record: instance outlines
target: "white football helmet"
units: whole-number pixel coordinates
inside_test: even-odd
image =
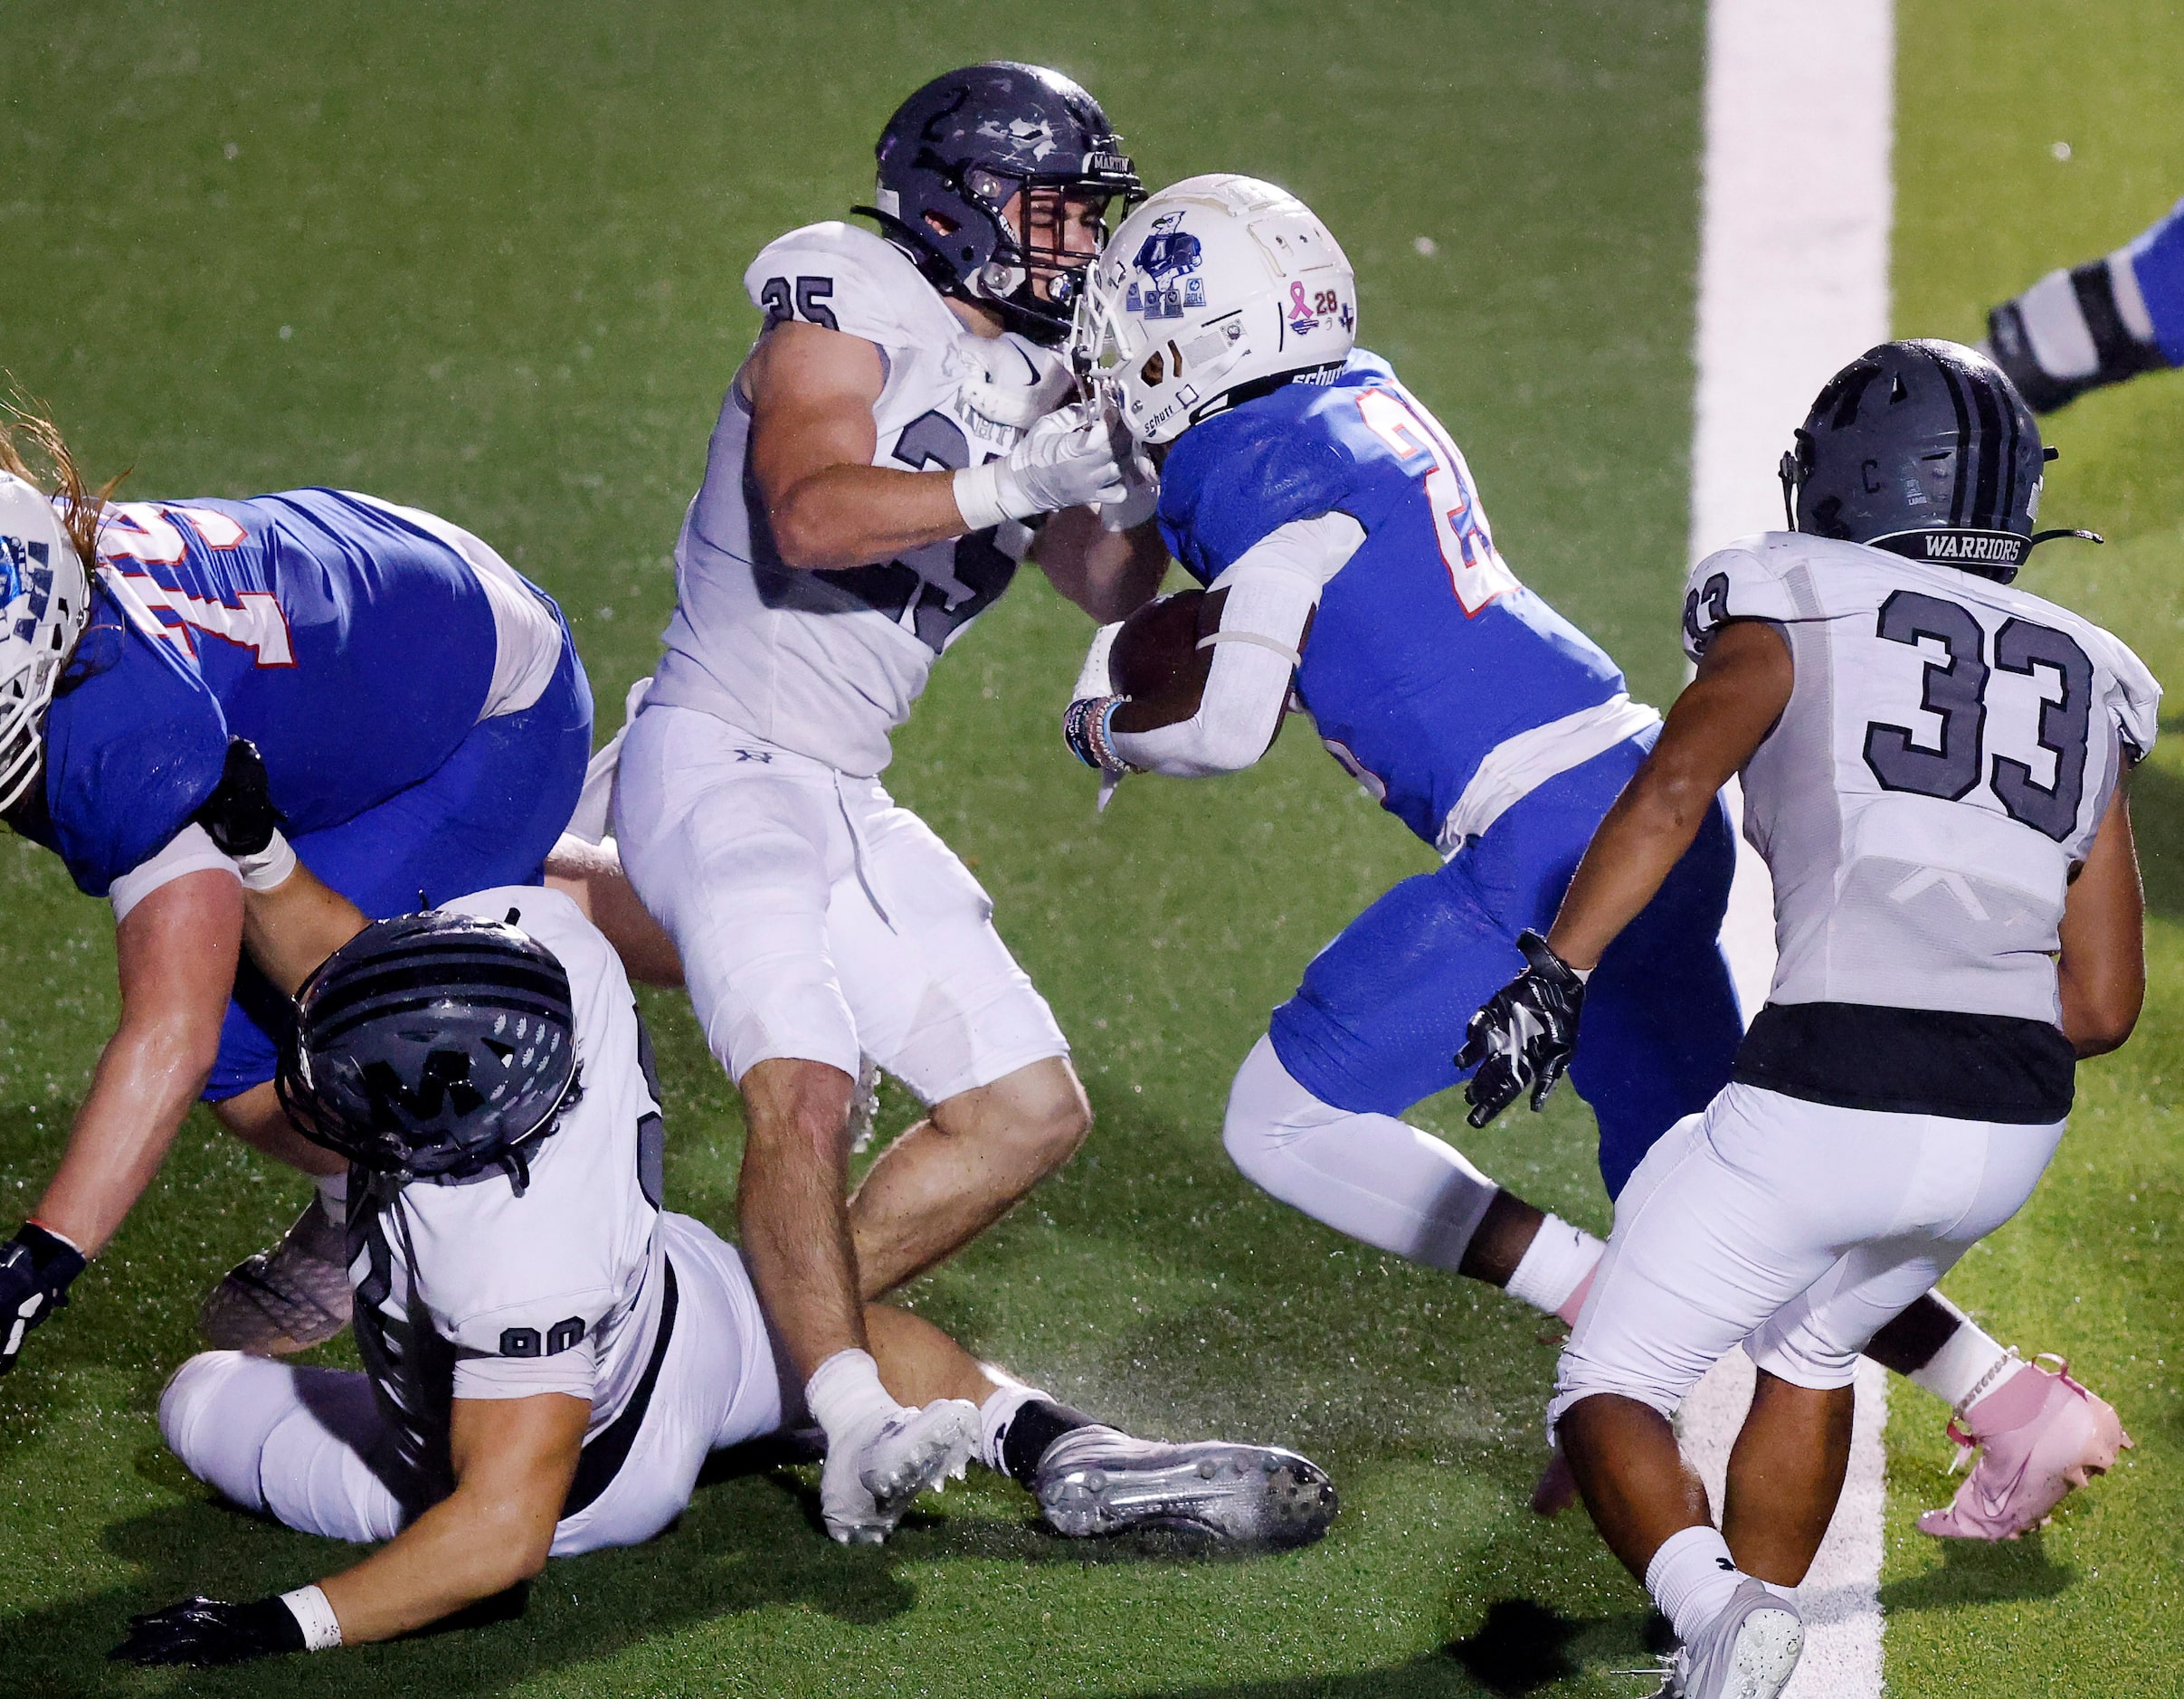
[[[1308,371],[1332,375],[1348,357],[1355,340],[1356,295],[1353,269],[1330,231],[1300,200],[1272,184],[1230,173],[1185,178],[1148,198],[1124,222],[1092,269],[1076,316],[1071,351],[1080,376],[1108,395],[1132,434],[1149,444],[1171,441],[1195,422],[1234,403],[1245,387]]]
[[[89,617],[89,584],[83,564],[49,498],[24,479],[0,471],[0,812],[14,806],[42,769],[43,717],[62,669]]]

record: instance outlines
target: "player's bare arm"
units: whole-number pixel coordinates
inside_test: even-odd
[[[737,380],[753,413],[752,466],[782,559],[797,568],[821,570],[861,565],[963,534],[968,527],[954,500],[951,472],[887,469],[871,464],[878,441],[873,412],[885,383],[880,350],[859,337],[792,320],[774,325],[762,337]]]
[[[267,891],[245,890],[243,943],[252,961],[276,989],[291,997],[322,963],[368,925],[367,917],[351,901],[324,884],[299,861],[282,882]]]
[[[1041,528],[1031,555],[1056,590],[1103,625],[1124,619],[1156,594],[1168,565],[1168,555],[1155,523],[1150,520],[1121,529],[1110,530],[1097,509],[1076,507],[1052,515]]]
[[[2145,992],[2143,896],[2124,781],[2120,780],[2093,844],[2069,887],[2059,930],[2061,947],[2057,966],[2064,1032],[2081,1058],[2107,1053],[2122,1046],[2135,1026]]]
[[[587,1400],[559,1392],[514,1399],[455,1399],[449,1438],[456,1489],[364,1561],[319,1583],[347,1644],[384,1639],[417,1628],[535,1576],[543,1569],[579,1457],[592,1405]]]
[[[1794,677],[1789,649],[1780,633],[1761,622],[1737,620],[1714,633],[1693,682],[1680,694],[1651,753],[1602,822],[1569,887],[1547,939],[1549,949],[1580,972],[1591,970],[1617,935],[1644,908],[1693,840],[1719,791],[1759,747],[1790,700]]]
[[[122,1018],[101,1055],[62,1162],[33,1218],[92,1257],[101,1251],[160,1166],[180,1123],[202,1089],[214,1060],[241,944],[243,908],[238,881],[228,872],[207,870],[190,873],[156,889],[132,908],[115,931]]]

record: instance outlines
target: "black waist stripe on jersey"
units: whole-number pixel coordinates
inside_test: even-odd
[[[612,1424],[585,1444],[560,1514],[563,1521],[591,1506],[612,1484],[627,1457],[641,1427],[660,1376],[675,1323],[679,1302],[678,1283],[672,1261],[663,1256],[665,1280],[655,1343],[641,1379],[625,1407]]]
[[[1741,1044],[1732,1080],[1809,1101],[1865,1111],[1924,1115],[2014,1125],[2050,1125],[2066,1118],[2075,1095],[2075,1052],[2059,1028],[2046,1022],[2016,1017],[1821,1001],[1763,1006]]]

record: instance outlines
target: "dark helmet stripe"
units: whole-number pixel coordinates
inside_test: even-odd
[[[2000,456],[2003,446],[2003,422],[1993,387],[1977,371],[1967,374],[1967,384],[1980,427],[1976,440],[1977,474],[1970,525],[1980,528],[1995,528],[2003,514],[1998,504],[2000,481]]]
[[[1963,526],[1971,437],[1970,413],[1958,374],[1946,363],[1937,361],[1935,365],[1942,378],[1952,403],[1956,425],[1956,439],[1952,464],[1952,482],[1949,526],[1955,527]]]
[[[550,1001],[567,999],[566,977],[522,958],[466,956],[452,962],[408,960],[356,964],[355,977],[326,985],[318,995],[307,997],[306,1004],[314,1021],[336,1020],[364,1003],[419,990],[433,991],[445,1000],[498,992],[526,994]]]
[[[1978,379],[2006,426],[1999,467],[2001,487],[1999,502],[1980,523],[1988,527],[2006,527],[2017,507],[2018,489],[2018,461],[2022,431],[2021,410],[2004,384],[1982,373]]]
[[[444,1009],[451,998],[446,988],[437,988],[406,998],[394,998],[350,1010],[329,1020],[314,1011],[309,1024],[309,1041],[315,1049],[329,1049],[356,1029],[438,1008]],[[527,1000],[509,993],[493,997],[486,1004],[493,1012],[530,1017],[552,1028],[566,1020],[565,1006],[558,1010],[550,999]]]

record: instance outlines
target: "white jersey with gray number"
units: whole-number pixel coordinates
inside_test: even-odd
[[[634,1000],[615,953],[565,895],[539,887],[496,888],[443,905],[444,910],[510,922],[552,951],[565,969],[574,997],[581,1095],[528,1157],[529,1183],[520,1193],[500,1167],[462,1181],[411,1181],[387,1195],[352,1178],[349,1243],[359,1351],[375,1388],[401,1471],[428,1499],[445,1490],[451,1398],[515,1398],[555,1391],[585,1399],[593,1405],[587,1439],[612,1424],[644,1377],[659,1325],[664,1283],[660,1239],[661,1121]]]
[[[1693,569],[1685,599],[1685,640],[1694,660],[1721,622],[1749,617],[1776,624],[1790,644],[1796,679],[1789,707],[1744,769],[1745,834],[1767,860],[1774,883],[1778,961],[1771,1003],[1834,1001],[2011,1016],[2056,1023],[2061,1014],[2054,954],[2069,875],[2088,852],[2123,766],[2143,756],[2154,739],[2160,688],[2137,657],[2111,633],[2056,604],[1982,577],[1851,543],[1770,532],[1732,544]]]
[[[1031,531],[1015,523],[915,549],[895,560],[840,570],[807,571],[787,566],[777,553],[749,468],[750,412],[739,380],[730,386],[710,443],[705,482],[688,512],[676,552],[679,602],[649,700],[700,710],[850,774],[876,774],[888,764],[890,732],[907,718],[936,656],[1006,589],[1030,543]],[[745,276],[746,289],[772,323],[798,320],[861,337],[878,347],[885,382],[873,413],[878,433],[873,465],[907,470],[957,470],[1002,455],[1023,435],[1021,423],[997,422],[970,403],[994,394],[1059,398],[1059,357],[1015,335],[983,339],[970,331],[904,253],[878,236],[847,223],[826,223],[794,231],[764,248]]]

